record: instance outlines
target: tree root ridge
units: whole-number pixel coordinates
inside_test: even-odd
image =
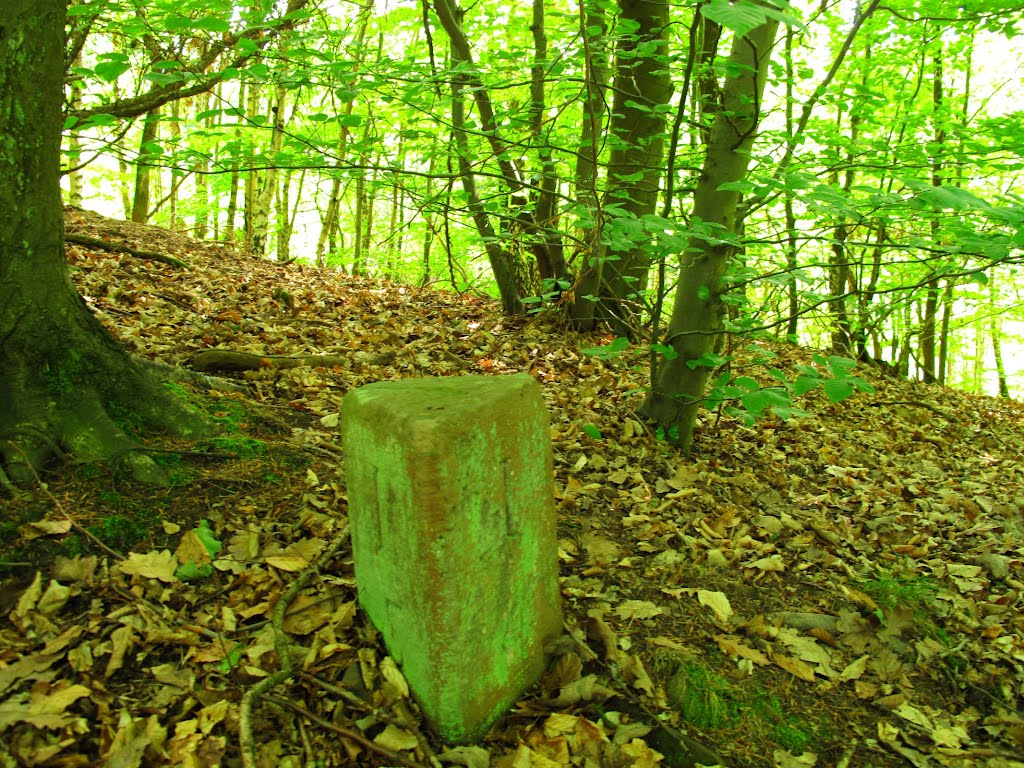
[[[188,438],[212,434],[216,431],[204,415],[190,407],[163,386],[163,382],[148,369],[121,351],[112,355],[100,354],[76,372],[74,385],[55,385],[53,381],[23,369],[7,381],[5,406],[0,412],[0,466],[4,471],[4,487],[27,484],[52,459],[68,461],[67,451],[73,461],[81,463],[108,461],[120,464],[139,482],[160,486],[168,484],[164,471],[140,447],[132,432],[143,429]]]

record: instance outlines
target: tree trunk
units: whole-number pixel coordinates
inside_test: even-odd
[[[467,132],[465,125],[465,108],[463,93],[468,84],[464,76],[458,75],[452,84],[452,124],[460,177],[467,200],[468,207],[478,232],[481,236],[500,295],[503,311],[510,315],[523,314],[522,297],[516,288],[512,257],[494,231],[476,187],[475,178],[470,161]]]
[[[146,114],[143,125],[138,162],[136,168],[136,179],[134,197],[131,214],[131,221],[138,223],[144,223],[148,220],[150,213],[151,185],[151,162],[158,153],[153,151],[153,142],[157,140],[159,124],[159,107]]]
[[[547,291],[557,290],[557,281],[568,283],[569,270],[564,257],[564,247],[558,225],[556,198],[558,183],[553,152],[545,124],[546,102],[545,82],[548,64],[548,42],[545,24],[544,0],[533,0],[531,30],[534,43],[534,60],[531,69],[531,92],[530,115],[532,144],[538,155],[541,167],[539,190],[531,190],[531,197],[535,200],[533,212],[527,232],[540,279],[548,281]]]
[[[639,410],[665,430],[666,437],[687,452],[691,446],[698,408],[703,397],[710,368],[699,364],[691,368],[690,363],[711,352],[723,323],[722,278],[735,249],[729,243],[711,244],[704,235],[690,237],[680,261],[680,276],[665,342],[673,347],[674,356],[652,370],[652,390]],[[761,111],[761,101],[773,42],[778,25],[778,21],[768,21],[745,36],[735,38],[726,70],[734,74],[726,78],[722,88],[722,102],[713,122],[702,171],[694,195],[693,218],[715,228],[716,238],[729,239],[737,232],[738,191],[721,189],[723,185],[733,185],[745,177]]]
[[[988,292],[989,326],[988,330],[991,342],[997,379],[998,393],[1000,397],[1009,398],[1009,390],[1002,349],[1001,316],[999,309],[999,298],[1000,286],[996,279],[996,273],[994,268],[989,277]],[[983,354],[978,353],[979,360],[983,358]]]
[[[522,192],[524,185],[523,164],[517,165],[512,158],[513,145],[503,137],[491,97],[480,76],[462,23],[463,11],[451,0],[433,0],[433,7],[449,38],[452,61],[460,64],[453,82],[453,123],[461,180],[470,200],[468,207],[478,234],[484,244],[501,297],[504,311],[515,315],[522,312],[524,296],[534,293],[535,275],[534,260],[542,273],[554,280],[568,276],[561,248],[561,237],[554,225],[554,204],[556,187],[550,147],[545,140],[534,142],[541,161],[541,175],[532,206],[528,204]],[[469,152],[468,135],[464,120],[455,121],[456,112],[464,115],[465,107],[461,102],[463,91],[468,91],[476,106],[481,128],[479,132],[486,140],[498,166],[506,197],[505,209],[497,214],[503,222],[515,221],[514,231],[517,239],[524,237],[530,241],[532,259],[525,256],[517,242],[491,242],[495,235],[504,241],[513,239],[496,233],[488,211],[476,191],[476,182]],[[537,64],[547,56],[547,44],[543,21],[543,2],[535,0],[531,27],[534,37],[535,53],[531,79],[531,114],[534,138],[540,136],[539,123],[543,116],[544,70]]]
[[[951,319],[954,307],[954,285],[952,279],[947,278],[942,298],[942,312],[940,324],[937,369],[937,377],[939,385],[945,385],[948,373]]]
[[[294,221],[291,199],[291,185],[293,177],[293,171],[286,169],[283,173],[277,199],[277,223],[276,256],[278,261],[288,261],[290,257],[290,247]],[[297,209],[301,199],[302,179],[305,175],[303,170],[298,186],[299,190],[296,196],[295,205]]]
[[[349,133],[348,122],[353,114],[354,104],[354,96],[350,96],[346,101],[344,110],[338,124],[339,135],[336,152],[333,159],[336,170],[332,176],[327,209],[322,221],[322,226],[318,239],[315,253],[316,265],[322,268],[326,262],[325,250],[331,235],[337,226],[341,196],[342,178],[340,168],[346,159]],[[354,42],[356,53],[353,65],[356,70],[362,65],[365,38],[373,5],[372,0],[369,0],[359,13],[359,24]],[[331,251],[335,249],[332,244]]]
[[[286,121],[285,115],[287,90],[283,83],[276,86],[275,102],[271,108],[272,124],[271,143],[267,154],[270,159],[269,166],[264,176],[263,184],[257,199],[253,218],[252,253],[263,258],[267,250],[270,216],[277,188],[277,158],[283,144]]]
[[[245,227],[243,243],[244,252],[250,253],[254,250],[255,230],[255,216],[258,205],[259,173],[255,170],[250,169],[246,173],[244,192],[244,223]],[[256,82],[250,82],[247,86],[247,100],[246,115],[249,120],[253,120],[260,110],[259,89]],[[251,130],[246,143],[247,149],[247,161],[250,167],[254,165],[257,152],[256,142]]]
[[[926,293],[922,313],[919,343],[922,380],[929,384],[937,382],[936,369],[936,324],[940,290],[939,277],[931,277],[925,287]]]
[[[610,69],[607,51],[607,17],[601,3],[590,0],[579,5],[580,30],[584,51],[586,97],[583,101],[583,109],[574,175],[574,195],[578,206],[580,223],[579,253],[582,257],[578,270],[581,280],[576,287],[572,311],[575,323],[581,327],[592,327],[596,320],[597,298],[591,291],[601,284],[604,258],[601,240],[601,215],[598,187],[599,164],[601,151],[599,146],[605,133],[606,96],[610,78]]]
[[[614,249],[603,248],[577,290],[581,300],[572,308],[575,325],[582,330],[592,328],[595,320],[611,321],[621,333],[628,334],[635,306],[644,302],[638,297],[646,288],[650,262],[648,235],[615,237],[614,226],[619,217],[631,222],[654,213],[656,208],[664,153],[665,114],[673,91],[666,61],[669,8],[667,0],[620,0],[620,21],[634,22],[636,32],[620,36],[617,47],[607,186],[602,208],[615,210],[614,217],[603,216],[603,242],[613,236],[619,243]],[[592,300],[584,296],[598,296],[597,304]]]
[[[0,340],[0,453],[8,478],[27,482],[59,445],[73,453],[77,461],[122,459],[138,478],[158,482],[163,475],[110,418],[107,409],[113,407],[139,416],[145,424],[183,435],[205,432],[205,421],[168,392],[149,367],[128,355],[100,325],[72,286],[64,259],[62,211],[59,179],[64,67],[65,4],[62,0],[5,0],[0,16],[0,113],[6,116],[7,141],[0,150]]]
[[[68,198],[69,205],[81,208],[83,200],[83,174],[75,168],[82,162],[81,142],[77,132],[71,132],[68,138],[67,167],[69,169],[68,178],[69,191]],[[73,109],[78,108],[81,104],[83,87],[81,80],[77,78],[71,81],[69,89],[70,93],[69,107]],[[71,66],[78,67],[83,66],[80,48]]]
[[[788,272],[787,289],[788,301],[786,331],[787,339],[795,343],[797,339],[799,316],[799,289],[797,273],[798,265],[798,235],[796,227],[797,223],[794,208],[795,191],[787,184],[784,189],[784,210],[786,233],[786,267]],[[794,85],[796,81],[796,74],[792,54],[793,39],[795,34],[794,30],[787,30],[785,38],[786,75],[785,127],[787,136],[793,137],[794,131]]]
[[[206,239],[210,230],[210,194],[208,173],[209,169],[209,161],[206,155],[200,155],[201,159],[196,162],[193,181],[195,190],[194,203],[196,211],[194,224],[192,230],[192,236],[198,239]],[[197,114],[201,114],[209,109],[210,99],[210,93],[208,92],[196,97],[195,106]],[[200,123],[208,132],[213,130],[213,120],[207,115]]]

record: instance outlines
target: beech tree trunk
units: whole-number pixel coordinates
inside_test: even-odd
[[[158,482],[163,474],[115,424],[106,410],[112,406],[140,417],[147,425],[185,435],[206,432],[206,422],[165,389],[151,366],[129,356],[91,314],[70,281],[64,257],[63,216],[59,179],[64,63],[65,4],[62,0],[5,0],[0,7],[0,114],[4,115],[8,140],[0,144],[0,456],[6,476],[15,482],[28,481],[59,445],[80,461],[122,459],[140,479]]]
[[[260,257],[267,256],[270,216],[277,187],[278,170],[275,164],[277,160],[272,160],[265,174],[262,187],[257,198],[253,218],[252,253]],[[274,101],[271,107],[272,127],[270,148],[267,155],[271,158],[276,158],[282,147],[287,120],[285,115],[287,88],[280,83],[276,88]]]
[[[711,368],[702,365],[690,366],[692,362],[713,351],[723,318],[722,279],[736,248],[727,242],[712,245],[702,234],[690,238],[680,260],[680,276],[665,340],[674,350],[675,356],[662,362],[652,373],[652,388],[640,411],[664,429],[667,438],[687,452],[691,445],[699,407]],[[739,231],[737,216],[739,192],[721,186],[734,184],[745,177],[760,115],[760,107],[772,46],[778,26],[778,21],[768,21],[745,36],[735,38],[726,71],[733,73],[722,85],[721,108],[716,113],[711,129],[702,170],[694,195],[693,218],[717,228],[717,238],[728,240]]]
[[[156,154],[151,151],[151,145],[157,139],[160,118],[159,107],[147,113],[143,123],[142,135],[140,141],[140,150],[136,172],[136,181],[131,216],[132,221],[138,223],[144,223],[148,220],[150,213],[151,189],[151,163]]]
[[[650,267],[649,236],[614,236],[615,218],[638,220],[655,212],[661,179],[663,175],[665,116],[673,92],[666,57],[668,42],[669,5],[667,0],[619,0],[620,20],[633,22],[636,32],[621,36],[617,44],[613,103],[610,128],[611,143],[601,225],[604,230],[601,244],[591,256],[580,278],[571,312],[574,326],[581,330],[591,330],[600,321],[610,322],[620,334],[630,335],[631,320],[641,305]],[[613,238],[618,241],[613,249],[602,244]],[[616,211],[613,217],[606,213],[608,208]]]

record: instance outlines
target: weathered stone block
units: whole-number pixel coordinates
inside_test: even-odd
[[[547,413],[537,383],[527,374],[500,377],[470,376],[380,382],[358,388],[345,396],[342,411],[349,512],[358,592],[361,605],[381,633],[427,717],[442,738],[454,744],[476,740],[541,675],[545,662],[543,645],[561,633],[551,450]]]

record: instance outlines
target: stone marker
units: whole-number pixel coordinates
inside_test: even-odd
[[[474,742],[542,674],[545,643],[561,634],[551,450],[546,409],[537,383],[527,373],[508,376],[469,376],[404,380],[368,384],[345,395],[342,412],[348,503],[359,600],[401,668],[427,719],[442,738],[451,743]]]

